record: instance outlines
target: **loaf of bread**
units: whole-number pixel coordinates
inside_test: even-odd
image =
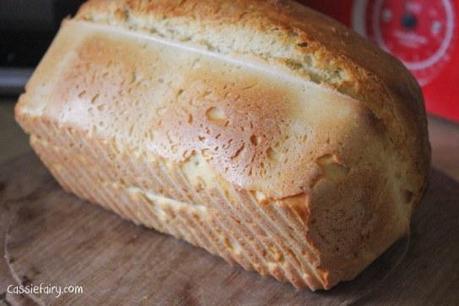
[[[75,18],[64,21],[54,41],[33,75],[16,107],[16,119],[29,135],[32,147],[64,189],[135,222],[185,240],[244,268],[288,282],[299,288],[329,289],[341,281],[352,279],[409,230],[411,216],[425,189],[430,157],[423,100],[418,84],[400,62],[336,22],[293,1],[235,0],[91,0],[82,6]]]

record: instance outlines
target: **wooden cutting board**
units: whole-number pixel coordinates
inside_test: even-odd
[[[133,304],[178,305],[304,305],[371,304],[392,305],[409,305],[430,304],[459,305],[459,184],[438,171],[432,171],[430,187],[413,220],[411,237],[398,243],[353,281],[342,284],[327,292],[311,292],[307,290],[297,290],[290,286],[228,264],[222,260],[186,243],[130,223],[94,205],[89,204],[62,190],[34,155],[28,154],[0,167],[0,232],[2,259],[0,266],[0,302],[28,304],[32,301],[44,304],[65,304],[94,305],[102,303],[113,305]],[[78,285],[83,287],[83,294],[66,294],[58,298],[53,295],[20,296],[6,293],[7,286],[18,283],[29,284]]]

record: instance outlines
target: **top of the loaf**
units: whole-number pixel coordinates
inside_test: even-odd
[[[228,181],[240,187],[281,198],[307,192],[315,183],[318,170],[356,184],[366,177],[371,181],[384,176],[395,186],[403,185],[418,201],[424,187],[429,161],[429,149],[422,96],[417,83],[401,63],[337,23],[294,2],[282,1],[164,1],[122,1],[92,0],[83,5],[74,20],[65,22],[55,41],[30,81],[15,111],[20,122],[23,114],[53,118],[64,124],[75,123],[79,129],[92,130],[97,122],[108,128],[99,131],[104,138],[120,137],[167,159],[184,162],[192,151],[208,155],[215,170]],[[94,102],[103,104],[94,112]],[[150,80],[141,81],[141,74]]]
[[[118,26],[176,42],[200,47],[212,52],[262,61],[270,65],[284,68],[293,74],[298,75],[322,86],[334,89],[364,103],[374,116],[376,124],[384,126],[390,141],[399,152],[402,160],[411,164],[412,173],[408,179],[420,182],[424,179],[429,164],[430,154],[423,101],[419,86],[404,66],[397,60],[339,23],[294,1],[270,0],[125,0],[118,1],[101,0],[92,0],[83,5],[75,19]]]

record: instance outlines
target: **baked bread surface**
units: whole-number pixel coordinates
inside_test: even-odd
[[[418,85],[402,64],[334,21],[291,1],[140,1],[93,0],[83,5],[76,17],[66,21],[30,81],[16,108],[16,119],[31,136],[31,144],[42,160],[65,189],[134,221],[186,240],[245,268],[289,282],[298,287],[329,289],[340,281],[352,279],[395,241],[408,232],[413,208],[419,203],[425,187],[430,155],[423,102]]]

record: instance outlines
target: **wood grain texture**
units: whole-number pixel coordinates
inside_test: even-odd
[[[280,304],[298,305],[311,304],[317,305],[360,304],[369,302],[380,305],[457,304],[459,300],[459,196],[459,184],[436,170],[432,172],[430,187],[423,202],[414,216],[411,237],[400,242],[379,259],[354,281],[342,284],[328,292],[299,291],[290,286],[229,265],[222,260],[188,244],[150,230],[136,226],[96,206],[88,204],[62,190],[33,154],[27,154],[1,167],[0,172],[0,205],[2,253],[0,268],[0,298],[12,303],[26,304],[32,301],[45,304],[130,304],[135,303],[167,305],[257,305]],[[52,295],[40,295],[23,297],[5,294],[6,287],[17,282],[37,284],[76,285],[84,286],[84,294],[66,294],[57,299]]]

